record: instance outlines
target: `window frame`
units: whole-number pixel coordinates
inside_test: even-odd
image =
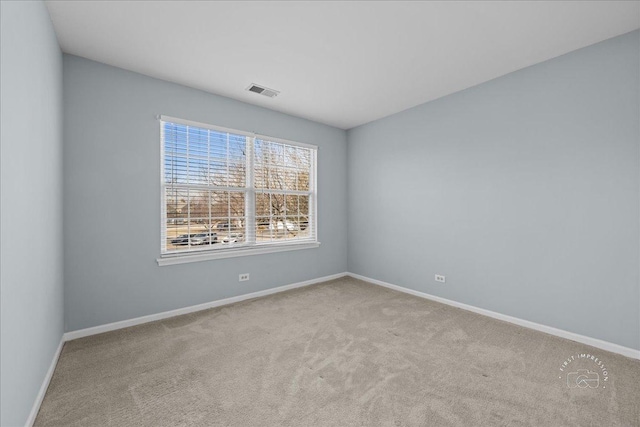
[[[160,189],[161,193],[160,226],[160,256],[156,261],[160,266],[235,257],[313,248],[321,246],[318,240],[317,191],[317,168],[318,146],[260,134],[163,115],[157,116],[160,128]],[[237,135],[247,136],[245,186],[227,190],[222,189],[218,191],[237,191],[245,193],[244,235],[248,242],[235,246],[223,247],[197,248],[181,251],[166,251],[167,218],[166,189],[172,186],[165,181],[165,146],[164,123],[171,123]],[[309,185],[309,204],[309,227],[312,227],[312,236],[308,238],[295,240],[287,240],[280,242],[256,242],[256,196],[261,190],[256,191],[254,178],[256,169],[255,154],[255,140],[260,140],[310,149],[311,159]],[[184,188],[189,188],[189,184],[185,184]],[[288,194],[285,189],[281,194]],[[270,193],[281,193],[276,190]]]

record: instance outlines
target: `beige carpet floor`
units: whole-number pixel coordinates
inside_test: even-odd
[[[451,307],[348,278],[344,278],[270,296],[68,342],[63,351],[35,424],[41,426],[345,426],[640,426],[640,361],[631,359]],[[570,388],[560,366],[574,355],[567,372],[583,368],[599,373],[598,388]],[[580,358],[579,354],[594,354],[604,363],[608,380],[593,361]]]

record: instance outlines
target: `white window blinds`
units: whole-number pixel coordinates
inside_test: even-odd
[[[161,251],[163,255],[208,251],[240,250],[265,245],[276,245],[317,241],[316,218],[316,163],[317,149],[312,146],[178,119],[161,117],[162,167],[162,212]]]

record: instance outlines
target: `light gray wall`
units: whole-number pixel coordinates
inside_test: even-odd
[[[338,129],[148,77],[77,57],[64,54],[64,124],[65,280],[66,330],[71,331],[257,291],[346,271],[347,232],[346,153],[346,132]],[[160,251],[160,151],[158,113],[318,145],[319,248],[161,267],[155,263]],[[238,283],[239,273],[251,273],[251,281]]]
[[[0,426],[24,425],[63,334],[62,186],[62,57],[47,10],[42,2],[4,2],[0,3],[1,26],[0,89],[1,106],[0,125],[0,228],[1,240],[0,259],[1,341],[0,345],[1,389]]]
[[[640,32],[636,31],[565,55],[348,131],[349,235],[348,267],[351,272],[490,310],[634,348],[640,349],[639,231],[640,57]],[[447,284],[435,283],[434,274],[446,274]]]

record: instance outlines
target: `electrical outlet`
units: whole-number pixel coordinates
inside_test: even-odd
[[[250,274],[248,273],[244,273],[239,275],[239,281],[246,281],[250,280]]]
[[[446,282],[446,278],[445,276],[436,274],[435,277],[435,281],[444,283]]]

